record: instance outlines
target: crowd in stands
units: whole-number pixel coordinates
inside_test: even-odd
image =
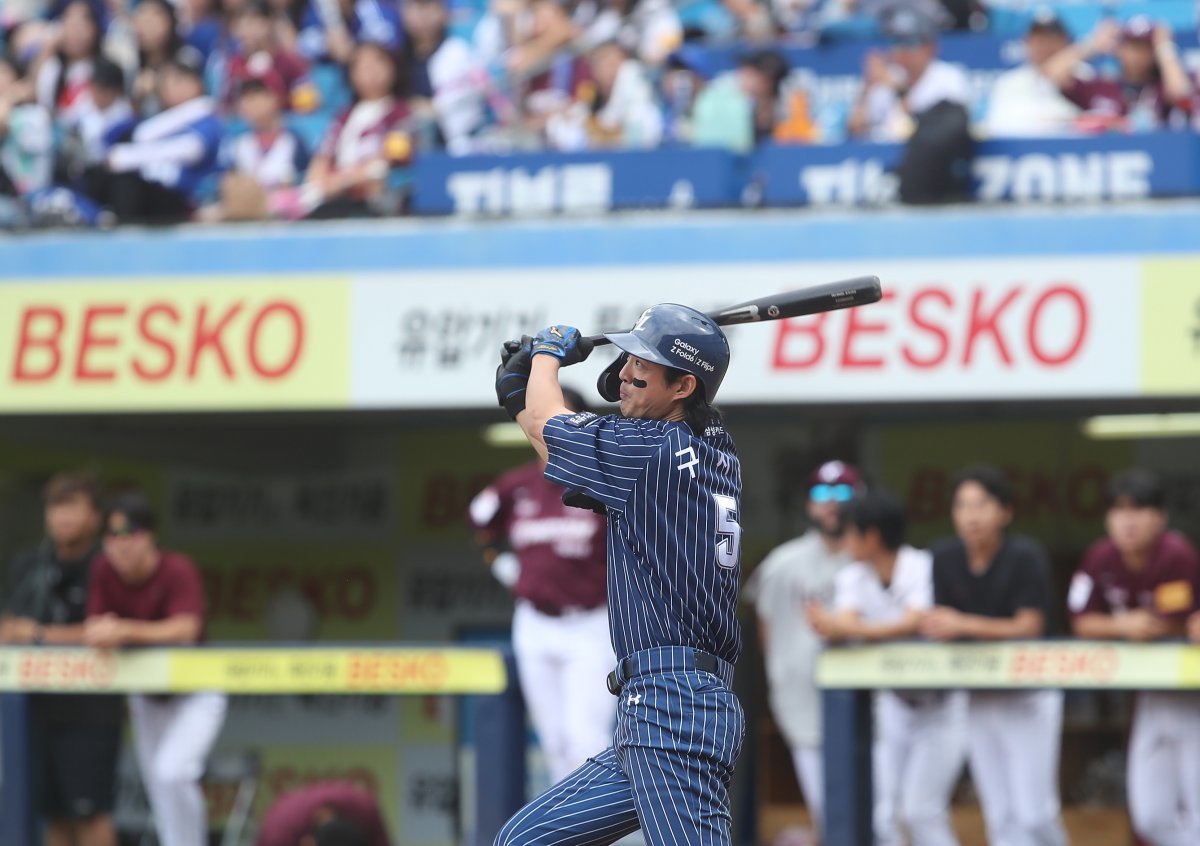
[[[454,155],[522,150],[715,146],[745,152],[764,142],[796,144],[908,140],[927,111],[961,125],[972,138],[1192,128],[1196,102],[1196,82],[1181,60],[1171,26],[1148,16],[1101,20],[1092,31],[1075,37],[1057,11],[1010,0],[697,0],[4,0],[0,25],[0,226],[360,216],[403,212],[408,164],[435,149]],[[1025,62],[996,80],[983,109],[963,68],[939,58],[938,41],[945,30],[987,31],[993,19],[1013,20],[1022,21]],[[866,52],[858,94],[835,120],[817,113],[803,83],[801,50],[857,37],[880,38],[881,49]],[[735,67],[723,71],[713,60],[713,45],[734,49]]]

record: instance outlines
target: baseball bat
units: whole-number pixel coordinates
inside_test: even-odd
[[[882,298],[881,284],[877,276],[871,275],[816,285],[766,296],[722,309],[706,313],[720,326],[777,320],[860,306],[876,302]],[[602,334],[588,337],[595,346],[611,343]]]

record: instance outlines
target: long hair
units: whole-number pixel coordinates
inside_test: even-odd
[[[94,62],[101,57],[104,34],[103,22],[96,6],[89,0],[72,0],[63,6],[60,19],[71,6],[78,5],[85,9],[93,27],[94,37],[90,52],[89,58]],[[58,77],[56,81],[52,102],[47,106],[57,112],[59,102],[66,87],[70,60],[66,55],[64,50],[60,47],[55,54],[59,62]]]
[[[696,389],[684,400],[684,421],[696,437],[703,437],[709,427],[723,425],[723,415],[718,408],[710,404],[705,396],[704,385],[697,377],[696,382]],[[676,368],[668,367],[665,376],[667,384],[673,384],[683,377],[687,371]]]
[[[164,61],[169,61],[184,45],[179,29],[178,17],[174,5],[167,0],[140,0],[139,6],[156,5],[165,12],[169,19],[169,33],[166,45],[164,45]],[[142,45],[138,43],[138,70],[146,70],[149,57]]]

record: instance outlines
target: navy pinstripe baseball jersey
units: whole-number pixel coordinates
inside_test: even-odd
[[[551,418],[542,432],[549,454],[545,477],[603,503],[608,509],[608,589],[610,622],[614,650],[618,658],[659,646],[688,646],[734,663],[741,652],[741,632],[735,614],[739,581],[741,468],[732,440],[721,426],[711,426],[698,438],[685,423],[581,414]]]

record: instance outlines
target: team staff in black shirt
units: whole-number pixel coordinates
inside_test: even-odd
[[[962,639],[993,641],[1036,639],[1048,634],[1054,604],[1048,556],[1041,544],[1030,538],[1007,533],[1013,514],[1013,493],[1007,478],[993,467],[969,467],[957,475],[952,490],[952,518],[956,535],[932,544],[935,606],[922,622],[921,632],[930,639],[942,641]],[[989,843],[1064,846],[1067,842],[1060,818],[1058,771],[1063,698],[1061,690],[1010,690],[1002,691],[970,691],[968,711],[969,763],[984,815]]]
[[[45,846],[116,846],[117,840],[112,820],[116,766],[123,715],[122,700],[114,695],[34,695],[30,704],[30,734],[34,800],[46,823]],[[96,483],[85,474],[63,473],[51,478],[44,491],[45,537],[39,544],[18,554],[11,565],[0,626],[0,642],[12,644],[82,644],[91,561],[98,551],[102,512]]]

